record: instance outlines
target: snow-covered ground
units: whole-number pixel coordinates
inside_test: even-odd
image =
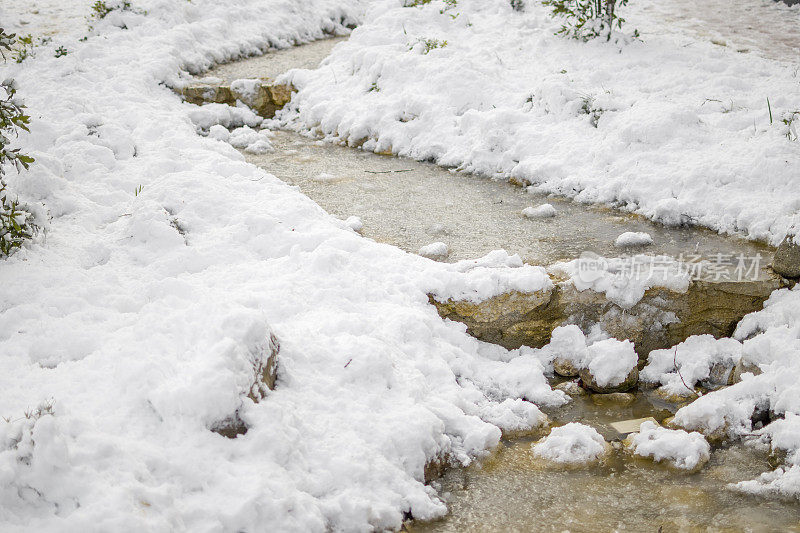
[[[500,0],[459,2],[455,19],[439,0],[421,8],[402,8],[399,1],[319,0],[142,0],[134,5],[148,12],[113,13],[84,40],[86,1],[0,3],[0,25],[24,32],[57,33],[26,62],[2,66],[2,77],[14,77],[33,117],[31,132],[18,141],[37,160],[28,173],[8,176],[12,189],[37,209],[46,233],[0,266],[0,416],[0,510],[2,529],[139,531],[143,530],[288,531],[361,530],[399,527],[405,512],[424,519],[446,512],[433,490],[422,483],[425,463],[440,456],[465,464],[498,442],[501,429],[526,429],[544,421],[538,406],[564,403],[565,394],[550,389],[543,375],[553,355],[547,349],[507,351],[469,338],[461,324],[441,321],[426,294],[478,299],[512,289],[537,290],[550,283],[544,271],[498,251],[478,261],[441,264],[360,238],[347,223],[329,216],[295,189],[249,164],[230,145],[197,135],[194,120],[243,122],[248,113],[200,114],[166,87],[224,60],[323,37],[363,23],[318,71],[297,71],[290,77],[301,90],[281,119],[286,123],[409,155],[494,175],[510,174],[584,201],[611,202],[668,223],[687,220],[777,243],[796,222],[799,149],[781,123],[768,124],[765,97],[778,117],[800,105],[797,71],[786,65],[679,36],[661,35],[623,46],[565,41],[551,35],[556,24],[533,2],[520,14]],[[766,310],[743,320],[735,340],[756,354],[766,373],[696,401],[676,417],[688,427],[748,431],[748,407],[766,401],[787,420],[763,430],[789,452],[788,467],[741,488],[797,494],[800,481],[796,423],[800,289],[775,294]],[[271,333],[281,344],[277,389],[253,402],[254,371],[268,354]],[[251,427],[247,433],[231,441],[208,429],[235,413]],[[447,40],[448,45],[423,55],[418,38]],[[55,59],[54,47],[64,45],[70,54]]]
[[[611,203],[668,224],[697,223],[722,232],[738,232],[776,245],[796,223],[800,201],[795,180],[800,163],[800,145],[786,135],[796,136],[800,121],[789,127],[781,121],[800,108],[800,80],[797,63],[777,62],[676,34],[643,34],[643,40],[620,46],[599,41],[583,43],[552,36],[559,25],[539,3],[530,1],[524,12],[514,12],[507,1],[462,0],[451,10],[438,0],[419,7],[400,7],[398,1],[378,2],[367,15],[367,22],[316,71],[297,71],[287,76],[300,90],[283,116],[284,122],[379,151],[392,152],[485,174],[530,181],[536,189],[572,196],[578,201]],[[656,26],[644,12],[632,10],[626,14],[630,31],[642,21],[642,29]],[[800,22],[800,9],[772,6],[762,8],[780,10],[783,15]],[[427,52],[425,40],[447,43]],[[774,117],[770,125],[767,97]]]

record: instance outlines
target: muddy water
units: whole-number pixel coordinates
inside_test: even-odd
[[[712,259],[718,253],[753,256],[761,254],[766,265],[771,254],[766,247],[737,238],[725,237],[700,228],[668,228],[639,217],[605,208],[580,205],[565,199],[528,193],[520,187],[467,174],[451,172],[438,166],[400,158],[384,156],[318,141],[292,133],[277,131],[272,141],[276,151],[261,155],[245,155],[248,161],[263,167],[283,180],[294,185],[331,214],[344,218],[354,215],[363,219],[363,235],[415,253],[423,246],[438,241],[445,242],[451,249],[450,261],[478,257],[500,248],[521,255],[526,262],[545,265],[577,257],[585,250],[612,257],[632,251],[689,257],[696,253]],[[648,232],[655,242],[651,247],[624,250],[614,246],[615,237],[626,231]],[[528,219],[521,214],[524,208],[549,203],[558,211],[551,219]]]
[[[465,469],[453,469],[435,484],[450,511],[446,518],[434,522],[409,524],[406,529],[420,533],[445,532],[506,532],[555,531],[594,532],[753,531],[757,532],[800,531],[800,507],[795,502],[771,501],[745,495],[728,488],[728,484],[756,477],[769,469],[766,450],[738,445],[713,451],[711,461],[697,474],[680,473],[646,459],[634,458],[622,451],[614,451],[609,459],[600,464],[582,467],[553,466],[533,457],[530,446],[538,436],[521,439],[505,440],[490,457]],[[548,413],[557,425],[577,421],[593,426],[608,440],[620,437],[607,424],[616,420],[653,416],[659,421],[671,413],[664,404],[652,403],[642,395],[630,406],[597,406],[588,395],[582,396],[563,408]]]

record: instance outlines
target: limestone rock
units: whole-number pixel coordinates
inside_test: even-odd
[[[779,245],[774,255],[772,267],[774,271],[786,278],[795,279],[800,277],[800,245],[795,243],[791,236],[787,236]]]
[[[551,308],[553,294],[551,289],[532,293],[510,292],[476,303],[466,300],[448,300],[441,303],[433,295],[429,295],[429,301],[435,306],[442,317],[461,322],[467,325],[469,333],[480,340],[501,345],[509,349],[516,349],[523,345],[541,347],[548,343],[553,329],[564,319],[558,309]]]
[[[255,79],[251,80],[238,80],[231,86],[202,84],[185,87],[179,91],[185,101],[198,105],[206,103],[217,103],[231,105],[235,105],[238,100],[249,106],[256,113],[265,118],[272,118],[278,110],[285,106],[290,100],[294,87],[287,84],[275,84],[268,81]]]
[[[579,375],[585,386],[589,389],[595,392],[602,393],[625,392],[635,387],[638,381],[638,369],[634,366],[624,380],[619,385],[612,385],[602,386],[597,383],[594,377],[588,369],[584,369],[580,370]]]
[[[580,396],[588,394],[586,390],[580,386],[577,382],[573,381],[566,381],[555,386],[554,389],[563,391],[570,396]]]
[[[623,407],[634,403],[636,398],[634,394],[621,392],[615,392],[617,393],[597,394],[593,394],[591,397],[592,402],[596,405],[605,406],[612,406]]]
[[[755,375],[761,374],[762,372],[758,365],[747,360],[741,359],[734,367],[730,374],[728,384],[732,385],[741,381],[742,379],[742,374],[747,373],[751,373]]]
[[[562,357],[556,357],[553,362],[554,372],[560,376],[565,377],[577,377],[579,373],[579,369],[569,360]]]

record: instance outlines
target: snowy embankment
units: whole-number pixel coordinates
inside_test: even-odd
[[[453,9],[438,1],[412,8],[389,0],[375,3],[364,24],[315,71],[295,71],[286,75],[300,90],[281,117],[282,123],[378,152],[387,151],[491,176],[531,183],[534,190],[564,194],[580,201],[612,204],[668,224],[693,223],[775,244],[800,229],[798,181],[799,172],[800,81],[796,64],[781,63],[675,33],[660,31],[643,9],[622,10],[630,29],[639,26],[645,39],[624,44],[581,43],[552,36],[558,25],[537,2],[527,2],[523,12],[514,12],[506,0],[461,0]],[[680,411],[675,420],[688,428],[745,437],[754,430],[751,416],[756,408],[783,419],[757,432],[777,450],[788,451],[786,465],[754,481],[739,484],[741,490],[799,496],[800,488],[800,404],[796,401],[800,376],[800,288],[775,293],[764,311],[744,318],[733,340],[689,339],[677,359],[693,382],[708,377],[714,363],[756,365],[759,376],[744,374],[742,383],[707,395]],[[666,353],[656,353],[644,375],[673,389],[684,387]],[[800,10],[764,3],[758,9],[781,10],[780,17],[800,17]]]
[[[646,29],[655,25],[633,3],[622,12],[630,31],[640,25],[644,40],[619,45],[599,41],[581,43],[552,35],[560,24],[536,1],[525,2],[525,11],[513,11],[507,0],[462,0],[452,8],[437,0],[419,7],[401,7],[395,0],[378,1],[347,43],[339,44],[323,67],[315,71],[296,71],[287,77],[301,90],[284,113],[283,122],[355,144],[363,143],[365,150],[388,151],[484,174],[530,182],[537,190],[567,195],[581,202],[610,203],[668,224],[691,222],[777,244],[798,221],[796,213],[800,207],[796,178],[800,167],[800,145],[787,137],[790,128],[782,120],[800,110],[800,80],[796,64],[783,64],[683,36],[647,34]],[[790,136],[797,137],[800,115],[797,115]],[[800,21],[800,10],[786,10]],[[766,99],[771,99],[772,125]]]
[[[49,48],[38,48],[36,58],[3,67],[2,75],[15,77],[34,120],[20,143],[37,160],[29,172],[8,178],[22,200],[38,205],[45,235],[0,265],[0,414],[9,418],[0,424],[0,529],[152,531],[308,531],[398,528],[405,512],[424,519],[444,513],[444,506],[422,480],[425,463],[440,456],[462,464],[498,442],[501,428],[526,429],[544,421],[538,405],[563,403],[564,395],[548,387],[541,358],[479,343],[460,324],[441,321],[426,295],[484,298],[510,289],[538,290],[551,283],[544,270],[497,251],[481,261],[442,265],[363,238],[277,178],[247,163],[230,144],[199,136],[190,117],[195,106],[183,103],[163,83],[178,83],[181,69],[202,70],[216,61],[340,32],[362,15],[360,2],[343,0],[229,2],[157,0],[136,5],[149,12],[110,15],[86,42],[61,38],[71,53],[56,60]],[[270,332],[281,342],[276,391],[257,391],[255,371],[268,355]],[[250,428],[246,434],[230,440],[208,429],[236,413]]]

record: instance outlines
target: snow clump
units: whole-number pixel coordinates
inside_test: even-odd
[[[624,232],[616,238],[614,245],[621,248],[644,246],[650,245],[654,242],[651,236],[645,232]]]
[[[542,219],[555,217],[557,213],[556,209],[550,204],[546,203],[539,206],[533,207],[528,207],[523,209],[522,213],[526,218],[535,219]]]
[[[592,462],[597,460],[607,453],[608,445],[600,434],[592,427],[578,423],[570,423],[554,428],[548,436],[533,444],[532,449],[534,455],[552,462],[564,464],[579,464]]]
[[[630,448],[635,455],[651,458],[657,462],[666,462],[678,469],[686,471],[695,471],[703,466],[710,458],[711,447],[703,435],[697,432],[688,432],[681,430],[673,430],[661,427],[651,421],[643,423],[640,427],[640,431],[630,437]]]

